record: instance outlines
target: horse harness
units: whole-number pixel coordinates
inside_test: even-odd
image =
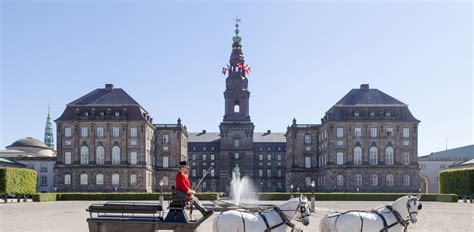
[[[364,211],[356,210],[348,211],[335,215],[336,219],[335,223],[337,224],[337,219],[338,221],[339,217],[345,214],[353,212],[357,212],[361,221],[361,227],[360,231],[362,232],[363,230],[364,222],[362,217],[359,212],[374,213],[376,214],[382,219],[384,228],[381,229],[380,232],[388,232],[388,230],[398,224],[401,224],[404,228],[404,232],[407,232],[407,228],[409,224],[409,219],[404,220],[398,211],[394,209],[391,205],[385,205],[386,208],[390,210],[390,213],[392,213],[396,219],[397,221],[389,225],[388,226],[386,218],[382,215],[384,214],[377,211],[378,210]],[[416,201],[416,199],[410,199],[407,203],[407,208],[409,215],[413,214],[417,214],[417,212],[410,212],[410,205],[411,201]],[[422,207],[420,203],[417,209],[421,210]]]
[[[280,208],[276,206],[275,205],[272,209],[279,215],[282,220],[282,222],[273,226],[270,227],[268,220],[265,215],[262,211],[257,212],[262,218],[265,223],[266,227],[265,232],[270,232],[275,229],[281,226],[286,225],[293,229],[290,230],[293,231],[297,229],[295,224],[291,222],[288,218]],[[310,216],[304,212],[304,208],[299,204],[295,211],[299,209],[303,217],[308,216]],[[243,222],[244,232],[246,232],[245,220],[243,216],[243,213],[244,212],[240,211],[242,222]]]

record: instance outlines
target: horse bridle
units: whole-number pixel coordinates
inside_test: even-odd
[[[309,214],[305,212],[306,208],[306,206],[308,203],[307,201],[306,203],[302,202],[301,196],[299,199],[299,203],[297,208],[295,210],[295,215],[297,212],[299,208],[301,214],[301,218],[297,218],[293,219],[299,222],[302,222],[305,217],[310,216],[311,212],[312,211],[308,209],[309,213],[310,212]]]
[[[414,198],[410,198],[407,202],[407,210],[409,214],[409,217],[410,219],[412,214],[416,214],[417,216],[418,211],[415,211],[411,212],[410,208],[410,203],[413,202],[415,203],[415,206],[417,204],[418,200],[415,196]],[[420,204],[422,203],[418,204],[418,210],[421,210],[422,208],[422,204]]]

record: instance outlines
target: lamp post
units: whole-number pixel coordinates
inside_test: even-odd
[[[292,183],[290,186],[291,194],[290,198],[293,198],[293,187],[294,187]]]
[[[160,188],[160,198],[159,196],[160,205],[163,206],[164,197],[163,196],[163,187],[164,183],[163,180],[160,180],[159,184]]]
[[[315,187],[315,183],[314,179],[311,183],[312,190],[311,201],[311,212],[315,212],[315,198],[314,193]]]

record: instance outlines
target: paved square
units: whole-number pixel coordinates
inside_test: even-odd
[[[84,201],[61,201],[59,202],[47,202],[35,203],[31,202],[23,203],[18,203],[0,204],[0,231],[5,232],[55,232],[57,231],[84,232],[88,231],[86,220],[89,215],[85,210],[91,204],[100,202]],[[438,232],[449,232],[453,231],[460,232],[474,232],[474,204],[466,203],[455,203],[423,202],[423,209],[419,214],[419,219],[417,224],[412,224],[408,227],[409,231]],[[304,231],[319,231],[319,221],[330,209],[341,211],[353,209],[367,210],[388,203],[386,202],[349,202],[324,201],[316,203],[316,212],[311,215],[311,224],[307,227],[299,225]],[[218,213],[215,214],[198,228],[200,232],[212,232],[212,220]],[[281,202],[271,201],[262,201],[261,204],[278,204]],[[196,217],[200,216],[197,211]]]

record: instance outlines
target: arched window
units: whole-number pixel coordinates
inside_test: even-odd
[[[81,158],[81,164],[88,164],[89,160],[89,148],[86,146],[82,146],[80,150]]]
[[[65,185],[70,185],[71,183],[71,175],[70,174],[66,174],[64,177],[64,181]]]
[[[237,100],[234,104],[234,113],[239,113],[240,111],[240,106],[238,101]]]
[[[389,147],[386,147],[385,152],[385,164],[388,165],[393,165],[394,163],[394,151],[392,147],[391,146],[387,146]]]
[[[103,146],[98,146],[96,149],[96,165],[97,163],[99,165],[104,164],[105,158],[105,150]]]
[[[84,173],[85,174],[81,174],[80,177],[80,184],[83,185],[87,185],[88,183],[88,175]]]
[[[343,175],[337,175],[337,179],[336,177],[337,181],[337,185],[340,186],[344,185],[344,179]]]
[[[112,185],[119,185],[119,174],[115,173],[112,175]]]
[[[370,181],[371,185],[375,186],[378,185],[378,175],[376,174],[372,174],[370,177]]]
[[[355,174],[354,177],[354,184],[358,186],[362,185],[362,175],[360,174]]]
[[[353,157],[354,161],[353,160],[355,166],[356,165],[361,165],[362,163],[362,151],[361,147],[357,146],[354,149]]]
[[[103,185],[104,183],[104,179],[103,174],[97,174],[96,177],[96,185]]]
[[[311,181],[312,181],[311,177],[306,177],[305,180],[305,186],[308,187],[311,185]]]
[[[394,184],[394,176],[392,174],[388,174],[386,177],[386,185],[391,186],[395,185]]]
[[[115,145],[112,149],[112,164],[120,164],[120,147],[116,146]]]
[[[378,151],[377,147],[373,146],[369,149],[369,164],[372,165],[377,165],[378,163]]]
[[[137,175],[135,174],[131,174],[130,177],[130,184],[132,185],[136,185],[137,183]]]

